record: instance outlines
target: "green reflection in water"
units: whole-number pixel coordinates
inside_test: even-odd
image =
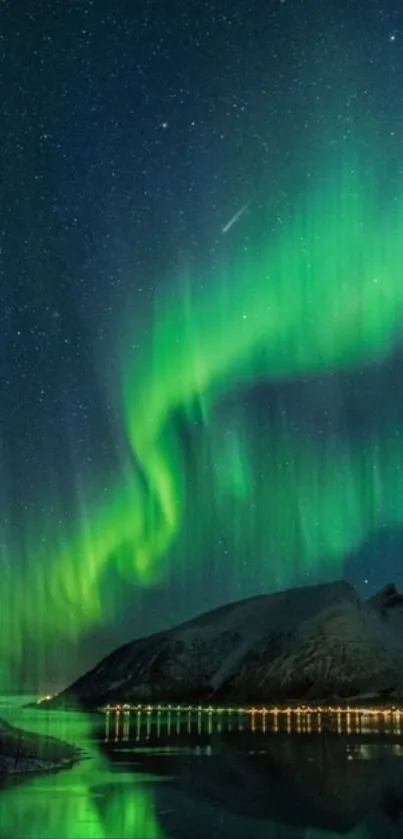
[[[24,713],[21,717],[21,725],[42,734],[50,734],[62,740],[68,740],[84,748],[87,758],[68,770],[30,778],[0,791],[0,834],[3,839],[103,839],[131,839],[137,837],[147,839],[166,839],[158,824],[154,809],[153,797],[147,786],[152,781],[132,774],[112,772],[106,758],[102,756],[94,739],[94,727],[97,721],[83,715],[58,713],[42,714],[38,711],[29,713],[24,724]],[[17,716],[10,709],[9,716]]]

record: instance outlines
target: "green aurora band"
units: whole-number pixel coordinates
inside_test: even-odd
[[[146,582],[181,529],[185,504],[184,471],[174,418],[184,415],[189,423],[195,414],[203,418],[208,444],[215,430],[218,406],[227,393],[244,389],[254,383],[351,369],[386,357],[402,339],[403,195],[390,214],[381,220],[374,184],[348,165],[337,178],[326,178],[296,211],[292,225],[255,258],[238,256],[202,294],[191,293],[191,282],[185,279],[173,305],[171,289],[157,305],[153,345],[147,348],[134,375],[131,363],[125,371],[125,413],[128,438],[147,479],[149,506],[143,505],[143,527],[133,555],[135,573]],[[322,556],[334,558],[339,564],[347,552],[364,540],[382,522],[399,522],[403,511],[395,509],[401,480],[394,429],[381,440],[375,435],[360,445],[331,440],[322,445],[288,429],[267,427],[259,448],[259,462],[271,487],[264,499],[266,530],[265,556],[277,556],[282,584],[294,577],[292,532],[299,529],[298,550],[302,562],[314,570]],[[253,453],[241,444],[232,460],[232,477],[241,493],[257,495],[247,478]],[[200,517],[209,497],[215,503],[214,464],[206,460],[200,473],[206,485]],[[248,530],[257,528],[248,505],[241,530],[248,544]],[[269,586],[275,575],[270,562],[264,575]]]
[[[104,578],[111,565],[133,582],[133,597],[144,587],[179,571],[189,574],[196,550],[214,530],[223,533],[231,546],[235,573],[241,578],[252,555],[266,589],[284,586],[300,571],[340,573],[345,556],[382,525],[403,523],[403,452],[396,422],[355,442],[336,435],[319,440],[276,420],[256,430],[259,445],[251,445],[249,417],[244,409],[237,413],[230,437],[226,438],[225,399],[258,383],[349,370],[386,358],[401,341],[403,326],[403,193],[389,214],[380,215],[374,179],[363,175],[350,163],[335,177],[327,178],[296,208],[292,223],[275,238],[265,236],[254,257],[237,253],[201,292],[187,276],[156,299],[153,338],[139,358],[126,360],[123,391],[124,421],[133,457],[127,458],[118,479],[100,503],[89,501],[79,486],[80,509],[74,533],[58,532],[53,520],[26,531],[24,573],[14,571],[2,590],[2,661],[23,662],[27,642],[35,640],[39,668],[46,672],[46,646],[78,639],[88,628],[105,623]],[[57,796],[49,811],[47,798],[20,794],[16,786],[3,795],[0,818],[5,835],[80,837],[102,839],[114,835],[163,839],[152,797],[144,787],[120,780],[103,813],[92,795],[99,782],[111,776],[94,744],[92,760],[82,766],[80,797]],[[194,462],[190,475],[183,429],[196,440]],[[368,835],[364,827],[348,834],[355,839]],[[317,836],[317,831],[305,831],[306,838]]]
[[[261,581],[269,589],[287,585],[299,570],[339,574],[346,554],[361,543],[382,524],[403,522],[403,507],[398,501],[403,491],[402,448],[394,426],[354,443],[338,437],[318,441],[275,421],[259,431],[259,446],[250,446],[241,419],[231,441],[220,440],[220,408],[229,394],[236,394],[258,383],[350,370],[385,358],[401,342],[403,323],[403,193],[388,212],[380,213],[375,180],[350,162],[323,180],[297,205],[293,218],[277,235],[264,236],[253,257],[249,252],[236,253],[202,290],[186,275],[156,298],[152,338],[135,359],[127,358],[123,378],[124,421],[131,451],[117,482],[97,505],[83,501],[75,533],[55,535],[53,521],[42,527],[39,536],[46,535],[46,547],[31,549],[41,543],[36,528],[26,536],[26,564],[22,582],[14,577],[4,607],[13,641],[12,656],[18,658],[26,635],[46,641],[58,637],[74,641],[86,630],[106,620],[100,584],[111,564],[132,581],[134,593],[180,569],[187,573],[192,542],[201,544],[213,522],[233,545],[234,569],[239,576],[252,555],[261,566]],[[197,436],[196,477],[189,481],[182,429]],[[259,487],[255,471],[264,476],[264,493]],[[261,495],[256,513],[251,513],[251,502]]]

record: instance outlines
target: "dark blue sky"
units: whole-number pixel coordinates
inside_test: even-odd
[[[322,150],[336,154],[351,139],[365,148],[369,135],[379,151],[378,166],[389,180],[403,177],[403,6],[390,0],[307,0],[186,2],[102,0],[5,2],[0,5],[0,133],[1,155],[0,226],[0,486],[4,566],[9,544],[24,542],[29,521],[74,519],[77,481],[93,487],[106,484],[119,463],[123,433],[118,399],[121,370],[121,336],[131,330],[134,347],[145,339],[145,314],[157,288],[177,271],[182,259],[208,267],[218,251],[222,227],[244,202],[289,208],[309,177],[315,174]],[[370,588],[400,575],[402,542],[399,531],[383,534],[348,561],[352,580]],[[376,387],[368,380],[342,392],[352,433],[356,433],[389,383],[394,400],[399,364]],[[220,600],[206,583],[201,599],[196,592],[184,603],[180,593],[163,591],[152,595],[155,626],[178,619]],[[109,646],[140,630],[135,619],[122,617],[122,625],[108,639]],[[89,657],[100,654],[104,640],[91,639]],[[225,590],[225,596],[241,596],[239,590]]]

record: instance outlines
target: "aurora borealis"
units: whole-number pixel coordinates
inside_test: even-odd
[[[301,583],[344,576],[371,591],[390,577],[399,583],[402,515],[400,372],[403,318],[402,263],[403,192],[399,111],[399,12],[373,8],[357,40],[357,18],[345,6],[327,8],[326,24],[296,1],[252,12],[241,1],[231,15],[202,3],[168,18],[165,9],[100,13],[89,1],[19,13],[9,5],[2,10],[5,36],[3,157],[7,164],[1,237],[2,395],[0,435],[3,668],[39,684],[68,679],[122,641],[178,621],[230,599]]]
[[[259,258],[238,256],[195,296],[190,278],[178,278],[177,287],[156,298],[153,326],[135,365],[129,356],[124,365],[122,411],[133,460],[117,477],[106,502],[85,506],[76,526],[58,542],[50,534],[51,553],[41,557],[37,533],[32,534],[33,566],[8,602],[14,627],[14,651],[18,650],[19,626],[39,633],[45,642],[54,635],[57,619],[60,636],[75,641],[85,630],[104,621],[103,582],[110,564],[138,592],[156,582],[163,585],[172,573],[188,574],[189,550],[203,549],[203,533],[214,529],[227,540],[239,580],[248,570],[248,556],[260,557],[261,585],[269,589],[289,585],[303,572],[315,578],[342,576],[346,556],[382,527],[402,524],[403,508],[397,503],[403,484],[398,427],[391,418],[380,430],[370,427],[360,441],[343,440],[340,429],[319,439],[271,419],[258,426],[253,410],[239,409],[240,399],[258,385],[345,372],[385,361],[400,344],[403,320],[403,288],[401,284],[403,209],[403,195],[379,224],[376,173],[366,178],[347,161],[338,173],[325,174],[279,235],[266,236],[263,228]],[[180,538],[192,518],[193,548]],[[21,611],[20,590],[25,584],[31,595]],[[259,494],[257,473],[268,489]]]
[[[396,0],[192,0],[132,2],[128,0],[5,0],[0,5],[0,502],[0,721],[7,713],[3,692],[23,689],[42,694],[60,689],[121,644],[241,597],[344,577],[368,597],[392,579],[402,591],[403,521],[403,6]],[[31,725],[65,739],[77,737],[90,757],[71,771],[0,791],[0,833],[6,837],[78,839],[164,839],[174,803],[181,825],[187,799],[136,771],[112,771],[93,718],[55,713],[55,723],[34,708]],[[349,805],[354,798],[351,839],[374,839],[387,834],[363,816],[363,781],[375,802],[363,761],[355,788],[349,781],[356,764],[349,755],[340,764]],[[320,772],[336,805],[334,763],[329,750],[327,768]],[[224,748],[231,800],[237,798],[230,757]],[[296,762],[299,779],[309,778],[311,762]],[[278,822],[266,822],[263,835],[277,835]],[[297,837],[325,839],[313,827]],[[240,764],[241,787],[249,771]]]

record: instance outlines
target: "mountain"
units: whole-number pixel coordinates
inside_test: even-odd
[[[248,598],[206,613],[177,627],[128,643],[107,656],[92,670],[41,707],[79,706],[85,708],[95,708],[107,703],[211,701],[216,702],[270,702],[292,700],[372,699],[377,700],[395,699],[403,695],[403,598],[391,583],[370,599],[362,601],[351,584],[341,581]]]

